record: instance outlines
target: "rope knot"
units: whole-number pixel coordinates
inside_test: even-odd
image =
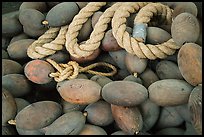
[[[80,67],[78,63],[74,61],[70,61],[66,64],[58,64],[53,60],[49,59],[45,59],[58,71],[56,72],[48,74],[50,75],[48,76],[53,77],[56,82],[60,82],[66,79],[74,79],[78,76],[79,72],[86,72],[90,74],[100,75],[105,76],[112,76],[117,73],[117,69],[112,65],[104,62],[100,62],[92,64],[86,67]],[[112,72],[107,73],[99,72],[90,69],[92,69],[98,66],[104,66],[108,67],[112,69]]]
[[[49,76],[54,78],[54,80],[58,82],[62,81],[66,79],[72,79],[76,78],[79,72],[79,65],[78,63],[74,61],[70,61],[66,64],[57,64],[54,60],[48,59],[46,60],[58,71],[54,73],[50,73]]]

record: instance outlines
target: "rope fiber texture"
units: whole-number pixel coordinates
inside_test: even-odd
[[[118,2],[111,6],[110,8],[106,9],[99,19],[94,28],[90,36],[90,40],[89,38],[84,44],[79,45],[77,42],[77,35],[79,32],[79,31],[83,24],[87,19],[90,16],[95,12],[95,10],[89,10],[94,7],[94,6],[99,8],[96,9],[98,9],[103,5],[105,5],[105,3],[98,4],[100,3],[97,2],[89,3],[85,8],[80,11],[78,15],[75,16],[69,27],[68,31],[66,35],[66,45],[65,43],[66,48],[72,56],[76,57],[77,58],[82,57],[86,57],[92,54],[94,50],[95,50],[100,47],[101,42],[104,37],[106,30],[108,27],[108,25],[111,21],[117,10],[125,4],[121,2]],[[138,2],[134,3],[137,4],[139,8],[141,8],[148,4],[147,2]],[[87,16],[85,15],[88,14],[89,16]]]
[[[89,56],[99,47],[104,36],[109,23],[112,21],[112,26],[113,34],[119,45],[128,52],[137,56],[140,58],[147,58],[153,60],[157,58],[161,58],[162,59],[167,57],[167,55],[171,55],[175,53],[176,50],[180,48],[180,47],[176,45],[172,38],[171,39],[163,43],[156,45],[146,44],[136,38],[133,38],[126,30],[126,18],[130,16],[130,14],[138,12],[133,24],[140,23],[147,24],[151,24],[151,19],[155,16],[160,16],[159,22],[165,24],[171,24],[172,20],[172,10],[167,6],[160,3],[144,2],[117,2],[110,7],[106,9],[99,19],[94,28],[91,34],[89,39],[84,43],[80,45],[77,43],[78,41],[77,37],[83,25],[94,13],[107,4],[106,2],[90,2],[83,8],[80,11],[73,19],[71,23],[68,25],[56,28],[51,28],[28,48],[28,56],[34,59],[41,58],[54,54],[57,50],[61,50],[65,46],[70,55],[76,58],[86,57]],[[52,30],[56,30],[54,34],[50,35]]]
[[[77,77],[79,73],[86,72],[90,74],[105,76],[112,76],[117,73],[117,69],[112,65],[107,63],[101,62],[95,63],[85,67],[80,67],[78,63],[74,61],[70,61],[66,64],[58,64],[53,60],[49,59],[45,59],[58,71],[56,72],[48,74],[50,75],[48,76],[53,77],[56,82],[58,82],[62,81],[66,79],[75,79]],[[112,69],[112,71],[108,73],[100,72],[92,70],[90,70],[99,66],[102,66],[107,67]]]
[[[34,59],[38,59],[43,58],[45,57],[53,54],[57,52],[55,51],[59,51],[63,49],[65,42],[65,35],[67,31],[68,27],[68,25],[65,26],[52,28],[51,28],[46,31],[45,34],[44,34],[38,38],[39,39],[35,41],[29,46],[27,50],[27,54],[30,58]]]
[[[161,23],[165,25],[171,25],[172,21],[172,12],[174,11],[167,6],[160,3],[144,2],[117,2],[110,7],[106,9],[102,15],[101,15],[92,32],[89,39],[80,45],[77,43],[78,39],[77,38],[82,27],[85,22],[96,12],[102,7],[106,5],[106,2],[90,2],[83,8],[79,12],[73,19],[69,25],[53,28],[52,27],[30,45],[27,51],[28,56],[33,59],[39,59],[53,54],[57,51],[66,48],[70,55],[76,58],[80,58],[90,56],[97,49],[98,49],[104,36],[110,22],[111,22],[113,35],[121,48],[125,49],[129,53],[137,56],[140,58],[146,58],[152,60],[158,58],[162,59],[167,57],[167,55],[171,55],[175,53],[176,50],[181,47],[176,45],[172,38],[165,42],[157,45],[145,44],[145,41],[140,39],[134,34],[135,38],[130,35],[126,30],[127,26],[126,25],[127,18],[132,14],[138,12],[134,20],[134,25],[140,24],[144,24],[146,26]],[[106,76],[110,76],[114,75],[118,71],[115,67],[110,64],[101,62],[93,64],[84,68],[80,66],[77,62],[71,61],[66,64],[58,64],[52,60],[48,59],[46,60],[51,64],[57,69],[57,73],[51,73],[49,77],[54,77],[55,81],[59,82],[67,79],[71,79],[76,78],[79,72],[88,72],[88,73]],[[98,66],[105,66],[111,68],[113,71],[109,73],[104,73],[91,70],[93,68]],[[156,16],[160,18],[157,23],[156,21],[151,22],[151,19]]]
[[[140,58],[147,58],[153,60],[157,58],[161,58],[162,59],[167,57],[167,55],[171,55],[175,53],[176,49],[179,49],[180,47],[176,45],[176,43],[171,39],[161,44],[156,45],[148,44],[141,42],[135,38],[131,37],[129,33],[126,30],[126,18],[131,14],[129,13],[134,13],[138,10],[138,6],[137,4],[133,2],[132,4],[125,4],[116,11],[114,16],[112,20],[112,26],[113,34],[119,45],[123,48],[128,52],[137,56]],[[149,3],[149,4],[142,8],[138,13],[134,21],[134,24],[139,23],[148,24],[153,16],[160,15],[165,24],[171,24],[172,16],[172,11],[169,7],[159,3]]]

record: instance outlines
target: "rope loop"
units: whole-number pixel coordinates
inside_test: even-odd
[[[140,58],[146,58],[152,60],[154,60],[158,58],[163,59],[167,57],[167,55],[171,55],[174,54],[176,50],[180,48],[173,40],[172,38],[165,42],[160,44],[155,45],[149,44],[145,44],[145,42],[147,31],[148,24],[151,20],[153,16],[156,16],[160,15],[162,22],[162,23],[166,24],[171,25],[172,19],[172,10],[167,6],[160,3],[150,3],[145,6],[141,8],[138,7],[138,3],[136,2],[135,2],[130,3],[132,4],[126,3],[117,10],[114,15],[112,21],[112,29],[113,35],[115,38],[120,47],[124,49],[129,53],[137,56]],[[130,14],[137,12],[138,10],[138,13],[135,18],[134,22],[133,35],[131,36],[126,30],[126,18],[130,16]]]
[[[172,39],[160,44],[154,45],[149,44],[145,44],[146,37],[148,24],[158,24],[154,22],[150,22],[153,17],[158,15],[159,19],[158,23],[167,24],[171,25],[172,21],[172,12],[174,11],[167,6],[157,2],[156,3],[150,2],[117,2],[110,7],[105,10],[94,27],[89,39],[84,43],[80,45],[77,43],[78,39],[77,38],[82,27],[93,14],[99,10],[99,9],[107,4],[106,2],[90,2],[83,8],[79,12],[73,19],[71,23],[65,26],[60,27],[56,28],[51,28],[28,48],[28,56],[34,59],[39,58],[43,58],[49,55],[51,55],[65,47],[71,56],[78,58],[90,56],[97,49],[98,49],[104,36],[110,22],[112,22],[112,31],[115,38],[119,46],[124,49],[129,53],[137,56],[140,58],[147,58],[151,60],[158,58],[162,59],[170,55],[174,54],[176,50],[180,48]],[[127,18],[130,14],[138,12],[134,20],[134,25],[132,37],[126,30],[126,24]]]

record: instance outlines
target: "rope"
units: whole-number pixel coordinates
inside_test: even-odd
[[[100,46],[100,42],[103,38],[105,34],[105,30],[107,29],[108,25],[108,24],[111,20],[112,16],[113,16],[116,9],[121,6],[122,3],[117,3],[112,6],[105,11],[101,16],[95,26],[90,36],[90,39],[88,40],[83,44],[79,45],[77,42],[77,37],[80,30],[82,26],[86,21],[91,16],[103,6],[106,5],[106,2],[91,2],[84,8],[79,12],[79,14],[75,16],[69,27],[68,31],[66,35],[66,40],[67,40],[65,45],[67,50],[68,50],[71,55],[77,58],[84,57],[86,57],[92,54],[94,50],[98,48]],[[94,10],[93,9],[92,11],[93,7],[95,7]],[[85,16],[88,14],[90,16]]]
[[[108,22],[109,24],[111,20],[114,15],[116,10],[123,5],[125,4],[121,2],[118,2],[107,9],[105,11],[100,17],[94,28],[94,29],[90,36],[90,39],[85,42],[85,44],[83,44],[79,45],[77,42],[77,36],[82,26],[90,16],[104,5],[105,5],[105,2],[91,2],[84,8],[80,11],[78,15],[75,16],[69,27],[68,31],[66,35],[66,45],[65,43],[66,48],[72,56],[77,57],[75,58],[86,57],[90,55],[100,46],[102,38],[103,40],[105,33],[105,32],[108,27]],[[137,2],[138,7],[141,8],[148,4],[147,2]],[[91,10],[95,7],[94,6],[98,8],[93,10]]]
[[[172,11],[169,7],[164,5],[160,3],[140,2],[118,2],[111,6],[110,8],[106,9],[96,24],[91,34],[89,39],[84,43],[80,45],[76,42],[78,41],[77,37],[84,23],[97,11],[107,3],[105,2],[89,2],[85,7],[81,9],[79,13],[74,17],[72,22],[68,25],[64,27],[59,28],[55,28],[58,35],[56,34],[48,40],[47,36],[44,40],[44,35],[48,35],[48,31],[43,35],[28,48],[28,56],[34,59],[41,58],[53,54],[58,50],[62,49],[64,45],[72,57],[78,58],[90,56],[100,45],[101,41],[104,37],[106,29],[108,28],[108,24],[112,21],[112,25],[113,35],[117,41],[119,45],[123,48],[128,52],[137,56],[140,58],[156,59],[157,58],[164,58],[175,53],[176,49],[181,48],[171,39],[161,44],[156,45],[146,44],[144,40],[138,37],[131,37],[129,33],[126,30],[126,19],[132,13],[138,12],[138,13],[134,21],[134,24],[152,24],[158,24],[155,22],[150,22],[152,17],[158,15],[160,18],[159,22],[166,24],[171,24],[172,15]],[[55,39],[56,35],[58,37]]]
[[[12,125],[16,125],[16,120],[11,119],[11,120],[8,121],[8,124]]]
[[[39,39],[35,41],[28,47],[27,51],[27,55],[31,58],[33,59],[44,58],[44,55],[37,52],[35,50],[36,47],[41,47],[41,46],[54,40],[58,33],[60,29],[61,28],[49,28],[43,35],[38,38]]]
[[[66,64],[58,64],[53,60],[49,59],[45,59],[58,71],[56,72],[48,74],[50,75],[48,76],[53,77],[56,82],[58,82],[62,81],[66,79],[75,79],[79,73],[84,72],[88,72],[86,73],[92,74],[104,76],[112,76],[117,73],[117,69],[112,65],[107,63],[101,62],[95,63],[90,65],[86,67],[80,67],[78,63],[74,61],[70,61]],[[90,70],[94,68],[99,66],[103,66],[108,67],[112,69],[112,71],[108,73],[99,72],[92,70]]]
[[[50,43],[45,45],[46,41],[45,42],[41,37],[42,44],[37,44],[36,46],[35,42],[29,49],[33,52],[29,52],[32,53],[28,55],[29,57],[34,59],[46,57],[46,56],[54,54],[56,49],[60,50],[64,44],[66,48],[72,56],[78,58],[82,57],[86,57],[92,54],[100,45],[102,39],[104,38],[105,32],[116,10],[123,4],[122,2],[118,2],[106,10],[100,18],[96,25],[95,26],[93,31],[90,36],[90,39],[85,42],[87,43],[79,45],[77,42],[77,37],[79,33],[79,32],[83,25],[88,19],[90,17],[103,6],[106,5],[106,2],[90,2],[87,6],[80,10],[80,11],[74,18],[72,22],[69,26],[68,31],[67,29],[63,30],[63,34],[57,37],[65,37],[64,35],[66,32],[66,38],[61,42],[60,43],[60,47],[59,49],[57,45],[56,47],[56,42],[52,40],[46,43]],[[141,2],[137,3],[144,6],[148,3],[146,2],[139,3]],[[60,32],[63,28],[64,27],[58,29],[60,29]]]
[[[47,31],[40,37],[30,45],[27,51],[28,56],[33,59],[43,58],[45,57],[53,54],[57,52],[55,51],[59,51],[63,49],[63,45],[64,45],[66,40],[65,37],[65,33],[67,32],[68,26],[68,25],[60,27],[52,28],[51,28]]]
[[[180,48],[181,47],[177,46],[175,42],[171,39],[166,42],[157,45],[145,44],[139,40],[130,36],[130,35],[126,30],[126,18],[131,14],[129,13],[133,13],[138,10],[138,8],[137,4],[133,2],[132,4],[125,4],[116,11],[114,16],[112,20],[112,28],[113,34],[119,45],[123,48],[128,52],[137,56],[140,58],[147,58],[153,60],[157,58],[164,58],[168,55],[170,55],[174,54],[175,50]],[[138,13],[134,21],[134,24],[148,24],[153,16],[161,14],[161,15],[164,19],[165,16],[165,23],[167,24],[171,24],[172,14],[172,10],[167,6],[163,5],[159,3],[150,3],[141,9]]]

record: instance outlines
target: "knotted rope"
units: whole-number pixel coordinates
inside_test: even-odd
[[[54,39],[54,43],[52,40],[44,42],[42,36],[28,48],[28,52],[29,52],[28,56],[32,58],[42,58],[51,54],[54,54],[56,49],[60,50],[64,45],[71,55],[72,56],[78,58],[82,57],[86,57],[92,54],[94,50],[98,49],[104,36],[106,30],[108,26],[108,22],[109,24],[112,19],[112,24],[113,34],[117,41],[119,45],[123,48],[128,52],[136,55],[140,58],[156,59],[157,58],[164,58],[168,55],[172,55],[175,51],[175,50],[180,48],[174,43],[173,39],[168,40],[168,41],[161,44],[156,45],[146,44],[140,38],[136,38],[130,37],[129,33],[125,31],[126,29],[126,19],[131,13],[138,12],[138,13],[134,21],[135,24],[148,24],[153,16],[157,15],[161,15],[161,20],[159,20],[164,22],[162,23],[170,24],[171,22],[172,11],[169,7],[164,5],[160,3],[134,2],[124,2],[126,3],[118,2],[116,3],[109,8],[105,10],[105,11],[99,19],[94,28],[91,34],[89,39],[83,44],[79,45],[77,42],[77,37],[79,32],[83,25],[88,19],[90,17],[103,6],[106,5],[106,2],[90,2],[87,6],[80,10],[80,12],[74,17],[73,21],[69,24],[68,29],[63,30],[63,34],[57,37],[64,39],[60,43],[60,48],[53,48],[57,43]],[[54,28],[61,31],[63,27],[59,28]],[[51,44],[45,44],[49,42]]]
[[[78,63],[74,61],[70,61],[66,64],[58,64],[54,61],[50,59],[45,59],[58,71],[54,73],[50,73],[49,76],[54,78],[55,81],[58,82],[62,81],[66,79],[75,79],[78,75],[79,73],[86,72],[90,74],[92,74],[104,76],[112,76],[117,73],[117,69],[112,65],[107,63],[101,62],[95,63],[85,67],[80,67]],[[112,69],[112,71],[108,73],[98,72],[99,71],[90,70],[92,69],[99,66],[102,66],[107,67]]]

